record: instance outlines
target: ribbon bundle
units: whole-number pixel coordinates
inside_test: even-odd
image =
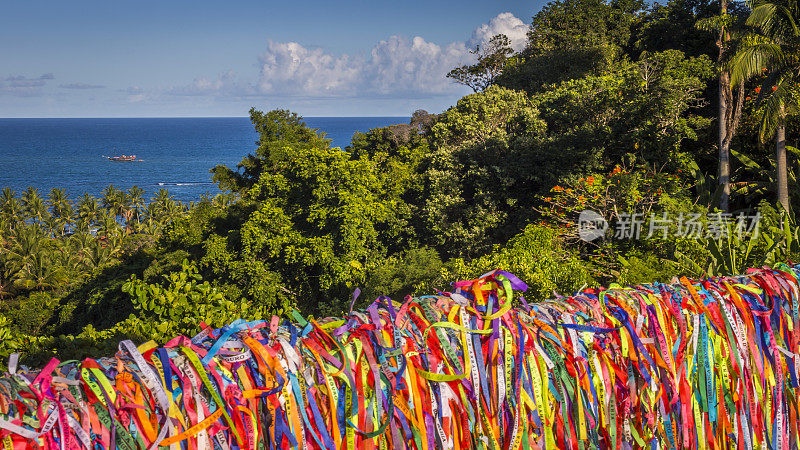
[[[217,449],[392,449],[687,448],[797,448],[799,427],[800,325],[800,266],[755,270],[744,276],[584,291],[571,296],[534,304],[512,307],[514,291],[525,291],[526,285],[508,272],[493,271],[477,279],[454,284],[453,292],[407,299],[402,305],[382,296],[363,312],[353,312],[343,319],[307,320],[294,313],[294,321],[238,321],[220,329],[206,328],[194,338],[177,337],[162,347],[125,341],[114,358],[65,362],[54,359],[40,371],[20,370],[14,356],[0,382],[0,441],[4,450],[28,448]]]

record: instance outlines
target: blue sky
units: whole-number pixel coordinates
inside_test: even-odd
[[[0,18],[0,117],[83,117],[244,116],[252,105],[260,109],[289,108],[307,116],[407,115],[419,108],[440,112],[468,91],[442,78],[448,69],[471,60],[467,49],[501,31],[511,36],[516,47],[524,45],[524,33],[532,15],[543,6],[541,1],[492,2],[471,0],[451,1],[192,1],[174,0],[102,1],[3,1]]]

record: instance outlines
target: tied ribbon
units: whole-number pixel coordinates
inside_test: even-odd
[[[222,449],[427,450],[433,448],[494,450],[696,448],[757,448],[787,450],[800,441],[800,266],[778,265],[739,276],[605,289],[589,289],[554,300],[530,303],[519,295],[528,286],[513,274],[499,269],[453,285],[455,291],[407,299],[403,304],[381,296],[363,312],[353,309],[343,318],[307,319],[292,310],[290,320],[237,321],[217,330],[202,324],[194,337],[178,336],[162,347],[150,342],[138,346],[125,340],[114,357],[79,362],[51,360],[42,370],[30,371],[13,355],[0,382],[0,441],[3,449]]]

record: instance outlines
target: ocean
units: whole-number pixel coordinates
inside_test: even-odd
[[[29,186],[36,187],[44,197],[54,187],[64,188],[73,200],[85,193],[100,197],[102,190],[110,184],[125,190],[136,184],[145,191],[145,198],[149,199],[161,188],[167,188],[175,199],[187,202],[197,200],[204,194],[214,195],[220,191],[211,181],[210,169],[220,163],[232,168],[245,156],[255,150],[257,136],[248,117],[236,118],[114,118],[68,119],[0,119],[0,188],[11,187],[19,195]],[[304,121],[310,126],[326,133],[333,146],[345,148],[356,131],[365,132],[372,128],[408,122],[408,117],[307,117]],[[102,156],[135,155],[142,162],[112,162]]]

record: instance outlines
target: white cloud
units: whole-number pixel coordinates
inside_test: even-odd
[[[469,51],[479,44],[483,44],[497,34],[503,33],[509,37],[515,50],[521,50],[527,41],[528,26],[511,13],[502,13],[475,29],[468,41],[439,45],[417,36],[410,39],[400,36],[392,36],[375,44],[367,56],[334,55],[317,48],[308,48],[296,42],[281,43],[269,41],[265,52],[259,56],[260,75],[256,87],[261,94],[282,97],[296,96],[317,97],[426,97],[451,94],[463,90],[446,77],[447,72],[454,67],[472,62],[475,57]]]
[[[267,50],[259,58],[261,71],[257,87],[261,94],[280,96],[324,97],[438,95],[452,92],[452,83],[444,76],[452,67],[469,61],[471,57],[463,43],[453,43],[445,47],[426,41],[419,36],[410,40],[400,36],[393,36],[374,45],[367,56],[331,55],[319,49],[305,47],[295,42],[283,43],[269,41]]]
[[[468,42],[468,47],[473,48],[477,45],[483,45],[493,37],[499,34],[504,34],[510,39],[512,47],[515,51],[519,51],[525,48],[527,41],[527,34],[529,30],[529,26],[511,13],[508,12],[500,14],[489,21],[489,23],[482,25],[475,29],[470,40]]]
[[[355,87],[363,67],[363,60],[346,55],[338,56],[327,54],[319,49],[309,49],[296,42],[283,43],[268,41],[267,50],[259,56],[260,74],[257,84],[259,91],[266,94],[311,96],[350,95],[355,94]]]
[[[464,88],[445,77],[448,71],[457,66],[473,62],[475,57],[470,51],[478,44],[483,44],[496,34],[503,33],[509,37],[515,50],[521,50],[526,43],[528,26],[510,13],[502,13],[474,30],[469,40],[440,45],[418,36],[411,38],[393,36],[378,42],[365,54],[331,54],[319,48],[308,47],[296,42],[276,42],[269,39],[265,52],[258,56],[259,73],[256,80],[249,82],[241,80],[232,72],[226,72],[213,79],[197,78],[191,84],[163,89],[162,93],[175,96],[213,96],[223,98],[266,97],[279,99],[292,98],[427,98],[464,93]],[[143,92],[127,92],[135,95]]]
[[[370,57],[361,72],[363,76],[362,88],[367,93],[392,96],[439,95],[453,92],[453,82],[445,77],[447,72],[454,67],[470,62],[473,58],[462,41],[442,46],[426,41],[421,37],[415,37],[410,40],[397,36],[392,37],[375,45],[370,53]]]

